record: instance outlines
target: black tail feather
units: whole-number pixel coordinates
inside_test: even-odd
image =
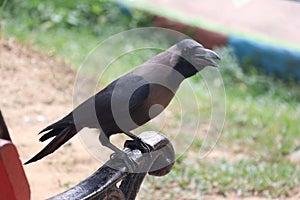
[[[74,125],[73,115],[72,112],[70,113],[60,120],[48,126],[39,132],[39,134],[43,133],[44,132],[56,129],[63,129],[65,127],[69,126]]]
[[[65,143],[77,133],[77,132],[76,128],[74,124],[70,125],[70,124],[65,126],[61,126],[58,128],[54,128],[49,132],[40,138],[40,141],[45,141],[45,140],[50,138],[56,136],[52,141],[37,154],[29,160],[23,164],[30,164],[28,163],[34,162],[41,159],[49,154],[53,153],[56,150]]]
[[[59,129],[59,128],[55,129],[54,129],[44,134],[39,140],[41,142],[43,142],[50,138],[59,135],[57,134],[64,130],[64,128]]]

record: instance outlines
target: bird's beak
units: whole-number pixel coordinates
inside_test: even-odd
[[[200,47],[196,49],[194,63],[196,66],[200,66],[199,65],[203,67],[208,66],[218,67],[218,64],[214,61],[217,60],[221,60],[221,59],[218,55],[218,54],[211,50],[203,48],[204,47]]]

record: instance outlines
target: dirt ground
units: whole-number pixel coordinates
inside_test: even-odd
[[[10,132],[13,141],[17,146],[22,162],[24,162],[40,150],[45,144],[38,142],[38,137],[37,133],[48,124],[58,119],[69,112],[72,107],[72,85],[74,81],[75,75],[70,69],[65,61],[58,61],[36,52],[18,44],[12,40],[8,41],[0,41],[0,59],[1,63],[0,67],[1,71],[0,76],[1,83],[0,88],[1,93],[0,106]],[[69,145],[64,146],[54,155],[50,155],[48,158],[36,163],[24,166],[30,185],[32,193],[32,199],[44,199],[65,190],[89,175],[99,167],[99,163],[95,161],[85,150],[76,136]]]
[[[74,72],[70,70],[69,64],[66,61],[54,59],[34,51],[28,47],[17,43],[13,40],[5,41],[0,39],[0,78],[1,82],[0,87],[1,95],[0,102],[0,106],[10,132],[13,142],[17,146],[21,161],[24,162],[40,150],[45,144],[38,142],[38,132],[47,125],[67,114],[72,108],[72,92],[75,76]],[[78,137],[74,137],[71,142],[61,148],[55,153],[40,161],[29,165],[24,166],[25,171],[30,184],[32,195],[32,199],[45,199],[61,192],[81,181],[96,170],[100,164],[89,155],[82,145]],[[198,199],[210,199],[221,200],[225,197],[215,196],[206,196]],[[263,198],[252,197],[243,199],[247,200],[255,200]],[[236,197],[225,198],[228,199],[241,199]],[[143,199],[140,193],[140,199]],[[290,199],[296,199],[300,196]]]

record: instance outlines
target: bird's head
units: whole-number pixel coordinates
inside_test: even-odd
[[[169,49],[171,50],[172,54],[171,62],[175,69],[180,72],[180,73],[186,77],[189,77],[195,74],[200,71],[207,66],[218,67],[218,64],[214,61],[216,60],[220,60],[220,58],[214,51],[204,48],[202,45],[195,41],[191,39],[184,39],[176,44]]]

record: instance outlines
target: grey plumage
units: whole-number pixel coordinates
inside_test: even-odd
[[[109,142],[109,137],[114,134],[123,133],[132,138],[137,138],[130,131],[147,122],[162,112],[168,105],[174,96],[180,84],[184,79],[194,75],[205,67],[210,66],[216,67],[215,59],[220,59],[217,54],[210,50],[203,48],[203,46],[191,39],[185,39],[174,45],[167,50],[159,54],[111,83],[105,88],[81,104],[65,117],[53,124],[48,126],[39,133],[45,133],[39,140],[44,141],[53,137],[55,138],[43,149],[36,155],[25,163],[26,164],[36,161],[53,152],[66,142],[82,129],[86,127],[91,128],[97,128],[101,131],[99,139],[102,145],[109,147],[114,151],[121,151]],[[149,117],[149,109],[157,103],[163,109],[157,109]]]

